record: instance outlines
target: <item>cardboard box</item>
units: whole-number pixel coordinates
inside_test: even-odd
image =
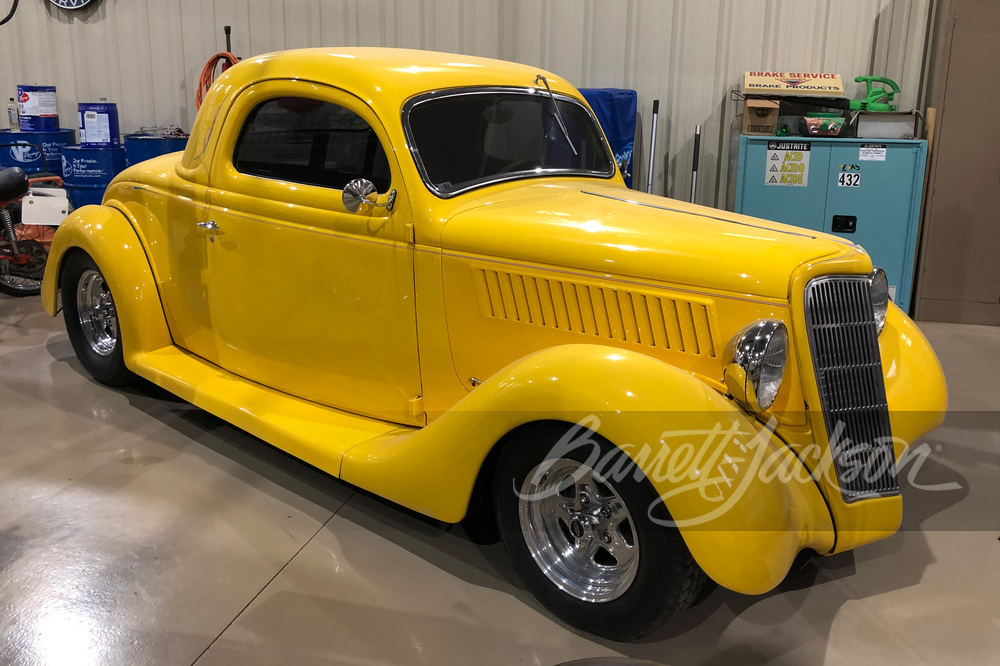
[[[742,134],[747,135],[766,136],[775,135],[777,131],[780,102],[772,100],[745,98],[742,127]]]

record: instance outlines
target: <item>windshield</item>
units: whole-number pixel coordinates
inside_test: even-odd
[[[447,197],[472,188],[504,180],[542,175],[587,175],[608,178],[614,174],[613,159],[595,120],[588,110],[576,100],[560,95],[554,96],[566,128],[565,134],[560,127],[552,99],[545,91],[519,90],[472,90],[419,99],[407,106],[405,121],[414,157],[428,187],[438,195]]]

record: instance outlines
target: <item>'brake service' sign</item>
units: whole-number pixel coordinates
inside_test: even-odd
[[[798,72],[745,72],[742,92],[749,94],[814,96],[827,97],[845,97],[843,83],[839,74]]]

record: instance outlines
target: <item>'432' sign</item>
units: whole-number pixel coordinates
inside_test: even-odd
[[[61,8],[68,9],[79,9],[89,4],[93,0],[50,0],[51,3]]]

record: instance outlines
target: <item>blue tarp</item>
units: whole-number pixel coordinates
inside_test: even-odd
[[[609,141],[616,160],[620,165],[625,159],[625,181],[628,186],[632,186],[634,140],[636,131],[637,107],[637,92],[633,90],[609,88],[581,89],[580,91],[593,109]]]

